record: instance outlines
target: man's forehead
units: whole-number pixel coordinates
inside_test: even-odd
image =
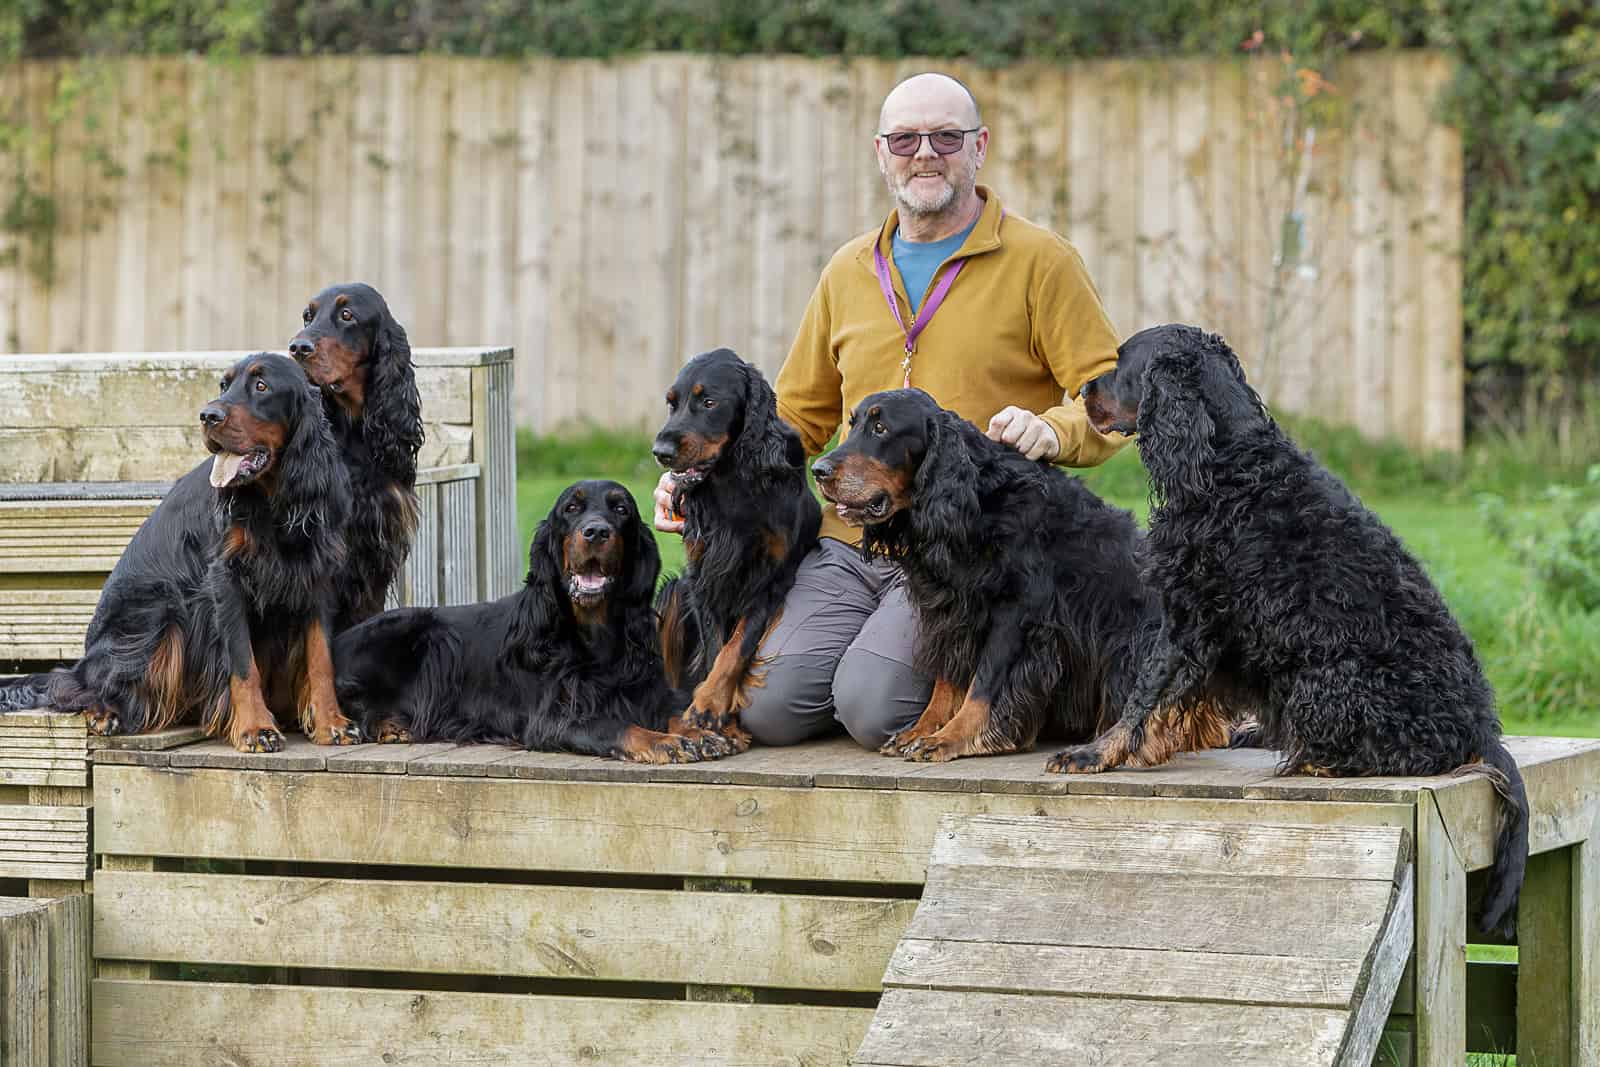
[[[883,130],[904,129],[930,129],[955,124],[962,128],[975,124],[976,108],[973,100],[959,82],[946,76],[935,74],[923,74],[909,79],[894,88],[885,99],[880,116]]]

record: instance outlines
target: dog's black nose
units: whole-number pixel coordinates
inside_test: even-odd
[[[290,355],[297,360],[304,360],[312,355],[314,348],[312,341],[296,338],[289,343],[288,350]]]
[[[652,451],[653,456],[661,466],[669,466],[676,454],[676,447],[672,445],[658,440],[653,444]]]
[[[200,421],[207,426],[213,426],[221,424],[226,419],[226,411],[218,404],[209,404],[200,411]]]
[[[586,541],[592,543],[603,543],[610,539],[612,532],[609,526],[603,523],[596,523],[584,527],[581,532]]]
[[[812,472],[815,478],[819,480],[826,480],[832,476],[836,466],[825,457],[816,461],[812,466]]]

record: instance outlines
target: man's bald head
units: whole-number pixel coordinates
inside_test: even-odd
[[[978,104],[973,94],[962,82],[948,75],[935,72],[927,72],[911,76],[895,86],[886,97],[880,110],[878,131],[889,131],[894,123],[917,128],[917,121],[924,113],[939,112],[950,114],[961,124],[960,128],[976,128],[982,125]]]

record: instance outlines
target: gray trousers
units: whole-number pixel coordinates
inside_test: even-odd
[[[891,735],[916,721],[931,695],[934,681],[913,668],[917,624],[900,567],[883,560],[863,561],[857,548],[825,537],[801,565],[778,622],[762,644],[758,653],[765,673],[764,685],[749,691],[753,702],[740,715],[741,724],[763,745],[790,745],[843,728],[861,745],[875,749]]]

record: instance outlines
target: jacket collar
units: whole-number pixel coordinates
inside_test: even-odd
[[[976,192],[983,204],[979,219],[960,248],[951,258],[969,257],[992,251],[1001,247],[1000,232],[1003,210],[999,200],[987,186],[976,185]],[[898,225],[898,209],[892,211],[878,232],[877,245],[886,258],[892,258],[892,239]],[[875,273],[872,250],[869,244],[858,253],[857,260],[870,273]]]

